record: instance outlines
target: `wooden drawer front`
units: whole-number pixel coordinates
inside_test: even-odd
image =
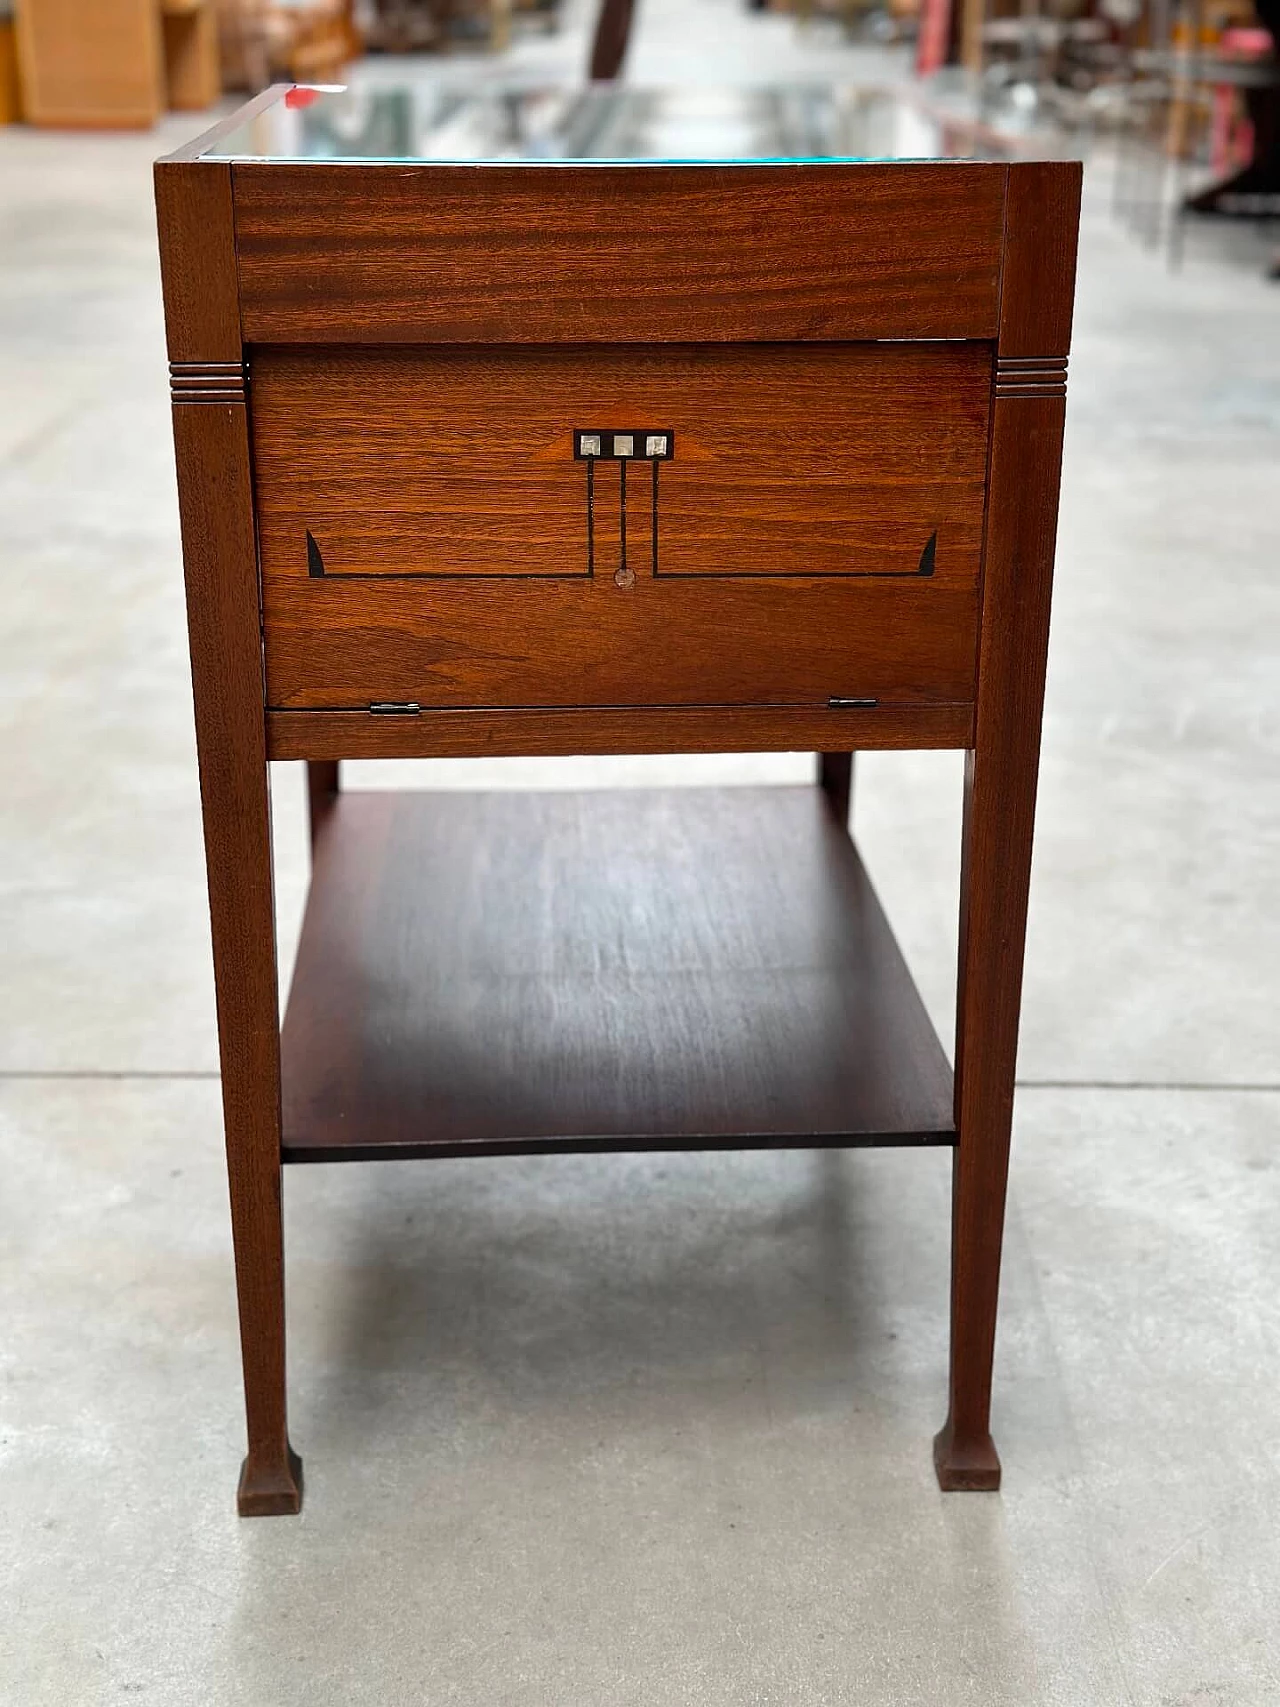
[[[986,343],[260,350],[251,360],[251,401],[270,705],[355,707],[386,700],[445,706],[826,702],[829,697],[961,701],[972,698],[991,372]],[[618,433],[634,434],[633,460],[610,455]],[[581,432],[599,434],[603,457],[582,456]],[[650,436],[665,442],[666,456],[646,457]]]

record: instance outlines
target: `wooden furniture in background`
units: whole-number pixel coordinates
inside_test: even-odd
[[[162,0],[162,6],[167,99],[170,109],[201,110],[215,104],[221,93],[217,13],[212,0]]]
[[[146,128],[168,107],[196,111],[212,105],[221,93],[215,0],[93,0],[19,0],[17,33],[24,116],[35,125],[75,128]]]
[[[299,82],[327,83],[340,81],[344,67],[363,51],[363,43],[355,25],[353,0],[309,0],[308,4],[282,5],[270,0],[209,0],[216,5],[223,88],[259,92],[277,75]]]
[[[362,44],[353,22],[351,0],[315,0],[314,4],[294,9],[272,8],[277,24],[288,36],[277,56],[277,63],[294,81],[322,83],[340,81],[344,67],[362,51]]]
[[[944,1489],[994,1489],[1000,1477],[989,1412],[1081,176],[1077,164],[557,165],[338,164],[237,158],[228,138],[240,115],[156,167],[248,1426],[239,1502],[246,1515],[298,1511],[302,1479],[286,1424],[282,1163],[558,1151],[891,1144],[955,1146],[950,1406],[934,1455]],[[954,1081],[847,829],[853,750],[898,746],[966,749],[958,1014]],[[819,752],[819,787],[559,797],[342,794],[339,761],[361,756],[801,749]],[[311,889],[283,1035],[278,1024],[268,760],[308,761],[314,857]]]
[[[0,124],[16,123],[21,116],[21,106],[15,29],[12,14],[0,11]]]
[[[161,14],[156,0],[20,0],[17,12],[18,49],[25,118],[35,125],[76,128],[148,127],[165,108],[165,72]]]
[[[271,82],[271,50],[266,23],[266,9],[260,0],[216,0],[222,86],[226,90],[259,92]]]
[[[393,53],[430,51],[443,53],[460,46],[486,46],[491,52],[501,52],[510,45],[514,10],[540,18],[553,28],[557,19],[559,0],[371,0],[371,13],[364,21],[369,46]]]

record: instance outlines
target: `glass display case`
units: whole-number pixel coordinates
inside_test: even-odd
[[[156,168],[249,1430],[239,1505],[245,1514],[297,1511],[302,1483],[285,1424],[282,1165],[542,1151],[892,1144],[952,1148],[955,1183],[950,1414],[934,1450],[944,1488],[996,1487],[989,1402],[1074,271],[1080,167],[971,158],[917,110],[893,96],[804,88],[718,94],[493,89],[466,97],[276,89]],[[967,752],[957,1036],[953,1074],[862,865],[848,825],[854,752],[916,746]],[[342,792],[344,758],[770,750],[815,752],[817,786],[529,796]],[[278,1025],[268,761],[307,762],[313,831],[313,880],[283,1031]]]

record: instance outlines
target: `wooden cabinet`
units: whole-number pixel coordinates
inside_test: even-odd
[[[215,104],[221,93],[218,20],[214,0],[162,0],[162,18],[167,104],[175,110],[201,110]]]
[[[14,21],[11,15],[0,14],[0,126],[17,122],[21,116],[20,90]]]
[[[217,26],[212,0],[46,0],[20,0],[17,32],[24,118],[37,125],[73,128],[144,128],[153,124],[167,107],[198,110],[214,104],[220,93]]]
[[[529,1151],[888,1143],[955,1147],[951,1408],[935,1454],[944,1488],[994,1488],[1000,1476],[988,1416],[1074,268],[1080,168],[1059,163],[540,166],[297,162],[241,140],[292,97],[276,92],[156,169],[249,1422],[241,1511],[296,1511],[302,1483],[286,1431],[280,1169],[284,1163]],[[853,751],[907,745],[968,750],[957,1032],[954,1078],[848,834]],[[818,752],[818,787],[546,797],[343,795],[338,763],[359,756],[795,749]],[[278,1026],[267,789],[270,758],[308,761],[314,848],[312,887],[282,1039]]]
[[[17,10],[18,42],[24,116],[32,124],[60,127],[111,128],[145,127],[154,123],[165,107],[164,50],[160,9],[155,0],[97,0],[89,6],[82,0],[22,0]]]

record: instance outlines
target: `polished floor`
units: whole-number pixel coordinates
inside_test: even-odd
[[[1198,235],[1177,275],[1111,219],[1105,161],[1089,173],[995,1413],[1006,1483],[1001,1496],[939,1496],[928,1455],[944,1402],[948,1164],[941,1152],[555,1159],[293,1170],[287,1181],[293,1432],[309,1473],[301,1519],[239,1524],[233,1510],[241,1425],[200,837],[148,163],[188,122],[149,138],[0,134],[0,1702],[9,1707],[148,1701],[172,1707],[857,1703],[857,1707],[1272,1707],[1280,1697],[1280,1164],[1280,908],[1280,579],[1280,291],[1261,280],[1262,256]],[[856,819],[871,869],[945,1037],[953,962],[959,767],[948,755],[868,758],[859,771]],[[643,0],[635,79],[771,73],[894,77],[897,61],[704,0],[692,58],[677,58],[678,0]],[[419,766],[432,785],[803,777],[807,759]],[[290,953],[306,874],[300,774],[276,778],[282,933]],[[519,50],[537,71],[581,51],[573,29]]]

